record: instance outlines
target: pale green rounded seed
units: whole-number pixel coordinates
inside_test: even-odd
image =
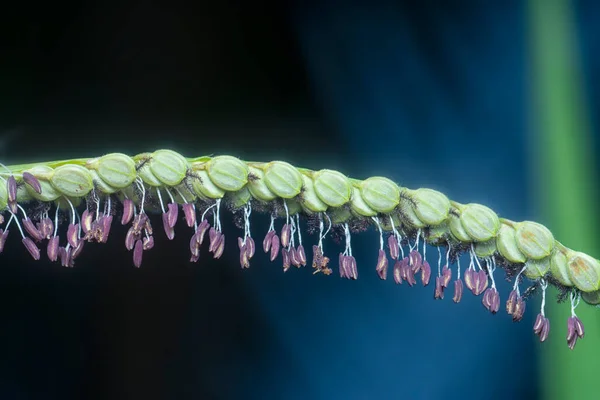
[[[411,203],[409,199],[401,198],[399,206],[400,206],[402,221],[403,223],[416,229],[421,229],[426,227],[427,225],[419,219],[414,210]]]
[[[597,260],[590,256],[581,252],[571,251],[567,255],[569,276],[572,283],[580,290],[584,292],[592,292],[600,289],[600,264]]]
[[[525,268],[524,275],[530,279],[535,280],[544,277],[548,272],[550,268],[550,258],[549,257],[539,260],[527,260],[525,264]]]
[[[473,241],[479,242],[483,242],[497,236],[500,226],[499,218],[494,211],[487,207],[479,204],[472,203],[464,206],[462,210],[460,220],[466,232]]]
[[[389,179],[384,177],[371,177],[361,182],[360,186],[361,196],[369,207],[380,213],[388,213],[394,210],[400,203],[400,189],[396,183]]]
[[[29,169],[23,172],[28,172],[35,176],[38,180],[42,189],[40,195],[28,185],[25,186],[31,196],[36,199],[40,201],[46,202],[53,201],[62,196],[63,195],[52,186],[51,179],[54,173],[54,169],[48,166],[43,165],[39,165]]]
[[[399,207],[401,212],[400,211],[400,216],[402,219],[402,224],[409,226],[416,229],[424,229],[427,225],[421,221],[413,209],[411,203],[410,205],[410,200],[404,199],[400,199],[400,203]]]
[[[350,203],[351,209],[354,213],[360,216],[367,217],[371,217],[377,215],[377,212],[368,206],[362,197],[361,193],[359,188],[353,186],[353,189]]]
[[[446,243],[449,232],[449,227],[447,222],[436,226],[433,226],[428,229],[426,238],[428,243],[434,245],[440,245]]]
[[[286,199],[285,202],[288,211],[287,215],[290,216],[294,215],[301,212],[302,211],[302,207],[298,200],[296,199]],[[285,208],[283,206],[279,207],[279,206],[275,209],[277,209],[277,216],[281,218],[285,218],[286,216]],[[325,220],[325,226],[327,226],[327,222]]]
[[[29,192],[28,188],[26,187],[30,185],[21,185],[17,187],[17,203],[24,203],[32,201],[34,199]]]
[[[493,238],[485,242],[479,242],[475,243],[474,247],[474,251],[477,257],[481,258],[485,258],[493,256],[497,252],[497,247],[496,238]]]
[[[152,172],[157,179],[165,185],[172,186],[178,185],[185,177],[189,167],[187,160],[181,155],[173,151],[163,149],[153,153],[149,162],[148,163]]]
[[[141,178],[144,183],[150,186],[155,187],[160,187],[164,186],[162,182],[155,176],[148,164],[148,162],[141,167],[137,171],[138,176]]]
[[[192,179],[192,187],[195,193],[200,197],[211,199],[220,199],[225,195],[225,191],[217,186],[209,177],[207,172],[203,170],[193,172],[196,178]]]
[[[469,243],[473,241],[464,228],[459,217],[453,214],[450,214],[449,221],[449,228],[451,233],[456,240],[463,243]]]
[[[499,253],[507,260],[513,263],[524,263],[528,258],[520,251],[516,241],[516,233],[514,228],[508,225],[503,223],[500,228],[498,235],[496,239],[496,245]]]
[[[264,171],[265,175],[265,181],[269,189],[279,197],[286,199],[290,199],[295,197],[301,192],[303,182],[301,173],[293,166],[288,163],[280,161],[274,161],[267,164]]]
[[[218,156],[211,159],[206,165],[207,172],[211,180],[222,189],[231,192],[237,191],[243,188],[248,181],[248,169],[247,165],[237,158],[230,156]]]
[[[340,207],[350,201],[352,188],[351,184],[347,177],[339,172],[333,170],[323,169],[313,174],[314,190],[319,198],[330,207]]]
[[[388,232],[393,231],[394,227],[397,231],[400,229],[402,223],[400,220],[399,216],[396,214],[385,215],[387,216],[378,219],[382,230]],[[392,220],[394,225],[392,227]]]
[[[7,206],[8,202],[8,192],[6,180],[2,178],[0,178],[0,210],[4,210]]]
[[[55,200],[55,204],[59,206],[61,210],[70,210],[71,204],[75,207],[77,207],[81,205],[83,198],[81,197],[75,197],[69,198],[70,203],[65,199],[67,198],[63,196]]]
[[[328,214],[333,224],[338,224],[343,223],[348,221],[353,217],[351,212],[348,208],[344,207],[339,207],[341,208],[336,208],[329,211]]]
[[[109,186],[118,189],[122,189],[132,184],[137,177],[137,173],[134,161],[127,155],[120,153],[109,153],[97,159],[88,161],[86,166],[90,169],[96,170],[99,177]]]
[[[64,196],[76,198],[86,196],[93,188],[93,184],[91,175],[87,169],[81,166],[73,164],[60,165],[55,169],[51,181],[52,185]]]
[[[596,290],[598,291],[588,292],[581,292],[581,296],[583,300],[587,303],[591,305],[599,305],[600,303],[600,290]]]
[[[519,248],[527,258],[534,259],[540,259],[550,255],[554,246],[554,238],[551,232],[544,226],[538,223],[529,221],[526,221],[516,224],[516,237]]]
[[[250,166],[249,169],[249,177],[248,188],[252,196],[259,201],[268,202],[276,199],[277,195],[270,190],[266,184],[264,177],[264,172],[257,168]]]
[[[553,277],[559,282],[563,285],[568,287],[572,287],[573,283],[570,278],[569,273],[569,269],[567,256],[563,252],[556,248],[551,256],[550,265],[550,271]]]
[[[99,191],[105,194],[111,194],[115,193],[120,190],[118,189],[113,187],[106,183],[99,175],[96,170],[89,170],[91,176],[95,186]]]
[[[423,188],[425,189],[419,189],[409,192],[409,195],[413,201],[413,206],[415,213],[419,219],[426,224],[432,226],[438,225],[445,221],[448,217],[450,209],[450,200],[443,194],[435,190]]]
[[[303,208],[308,211],[314,213],[323,212],[328,209],[328,205],[323,202],[317,195],[314,188],[313,180],[309,177],[303,174],[302,173],[303,185],[303,189],[301,195],[299,196],[299,200]]]
[[[238,209],[244,206],[250,201],[252,197],[247,187],[243,187],[242,189],[234,192],[227,192],[225,197],[228,203],[234,209]]]

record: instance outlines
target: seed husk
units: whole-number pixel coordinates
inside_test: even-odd
[[[60,166],[55,169],[51,179],[52,186],[64,196],[76,198],[86,196],[93,188],[93,184],[91,175],[87,169],[79,165],[71,164],[66,164]]]
[[[319,199],[331,207],[340,207],[350,201],[352,191],[352,187],[350,182],[346,176],[336,171],[325,169],[314,173],[313,175],[314,189]]]
[[[248,181],[248,169],[247,165],[237,158],[230,156],[217,156],[206,163],[206,169],[212,182],[223,190],[232,192],[242,189]]]
[[[388,213],[394,210],[400,203],[400,188],[390,179],[383,177],[372,177],[363,181],[360,186],[361,196],[369,207],[380,213]]]

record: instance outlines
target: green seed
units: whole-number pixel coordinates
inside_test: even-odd
[[[192,180],[192,187],[195,193],[200,197],[207,199],[217,199],[221,198],[225,195],[225,191],[217,186],[209,177],[207,171],[202,170],[194,171],[194,177]]]
[[[379,222],[382,229],[384,231],[388,232],[393,231],[394,226],[396,229],[396,230],[400,229],[401,224],[402,224],[397,214],[390,214],[383,218],[379,218]],[[393,227],[390,221],[393,221],[394,225]]]
[[[320,199],[330,207],[340,207],[350,201],[352,187],[347,177],[344,175],[336,171],[324,169],[314,173],[313,176],[314,188],[315,192]]]
[[[6,180],[0,178],[0,210],[4,210],[7,206],[8,202],[8,193]]]
[[[314,188],[313,180],[309,177],[303,174],[302,173],[303,185],[303,189],[299,200],[303,208],[309,212],[314,213],[323,212],[328,209],[328,205],[323,202],[317,195]]]
[[[460,217],[450,213],[449,220],[449,228],[452,235],[458,242],[465,243],[469,243],[473,241],[473,240],[468,234],[462,225]]]
[[[514,228],[502,222],[496,241],[496,245],[499,252],[504,258],[513,263],[524,263],[528,258],[520,251],[516,241],[516,232]]]
[[[549,257],[539,260],[527,260],[525,264],[526,270],[525,268],[524,275],[530,279],[535,280],[544,277],[548,272],[550,268],[550,258]]]
[[[435,226],[429,228],[427,232],[427,236],[426,238],[428,243],[435,246],[444,244],[447,240],[449,233],[449,228],[448,223],[442,223],[442,224]]]
[[[34,191],[29,185],[25,185],[30,195],[34,198],[40,201],[47,202],[53,201],[57,199],[63,195],[52,186],[51,180],[54,173],[54,170],[50,167],[44,165],[35,166],[27,170],[25,170],[35,176],[38,180],[42,189],[40,194]]]
[[[497,236],[499,230],[500,224],[498,217],[494,211],[487,207],[479,204],[472,203],[466,205],[461,211],[461,222],[466,232],[473,241],[479,242],[483,242]]]
[[[360,188],[362,197],[368,206],[379,213],[388,213],[394,210],[400,203],[400,188],[394,182],[387,178],[381,177],[372,177],[362,181]]]
[[[290,199],[295,197],[301,192],[303,182],[301,173],[294,167],[288,163],[280,161],[274,161],[267,164],[264,171],[265,175],[265,181],[269,189],[278,196],[285,199]]]
[[[135,162],[127,155],[119,153],[111,153],[96,159],[91,160],[86,163],[87,168],[96,171],[98,176],[110,187],[121,189],[127,187],[133,183],[137,176],[135,165]]]
[[[115,193],[120,190],[113,187],[112,187],[105,182],[98,174],[95,170],[88,170],[91,176],[96,189],[105,194],[111,194]]]
[[[485,258],[493,256],[497,250],[496,238],[493,238],[485,242],[479,242],[475,243],[474,247],[474,251],[477,257],[481,258]]]
[[[554,244],[554,238],[551,232],[544,226],[538,223],[528,221],[527,221],[516,224],[516,234],[517,244],[525,256],[531,259],[540,259],[548,256],[551,254]]]
[[[247,165],[235,157],[229,156],[218,156],[209,161],[206,166],[209,177],[214,183],[222,189],[230,192],[237,191],[243,188],[248,181],[248,169]]]
[[[145,165],[138,169],[137,171],[138,175],[142,180],[144,183],[150,186],[155,187],[162,187],[163,183],[154,175],[148,164],[145,164]]]
[[[437,191],[430,189],[416,189],[418,190],[408,192],[414,204],[413,205],[415,213],[420,220],[427,225],[433,226],[438,225],[445,221],[448,217],[450,208],[450,201],[445,195]]]
[[[599,305],[600,303],[600,290],[596,291],[590,292],[581,292],[581,296],[583,300],[587,303],[591,305]]]
[[[29,202],[33,200],[33,198],[30,194],[28,189],[26,187],[30,185],[21,185],[17,187],[17,202],[20,203],[24,203]]]
[[[400,203],[400,207],[402,220],[403,224],[405,224],[416,229],[421,229],[426,227],[426,224],[419,219],[415,212],[410,200],[405,198],[401,198]]]
[[[563,285],[568,287],[572,287],[573,283],[570,278],[569,273],[569,269],[567,256],[563,252],[556,248],[555,248],[551,256],[550,265],[550,271],[553,277]]]
[[[247,204],[251,199],[252,197],[247,187],[242,188],[242,189],[235,192],[228,192],[226,195],[227,203],[235,210],[240,208]]]
[[[344,207],[339,207],[341,208],[335,208],[329,211],[328,212],[329,217],[330,217],[333,224],[340,224],[349,221],[353,216],[351,212],[348,208]]]
[[[356,214],[365,217],[371,217],[377,215],[377,212],[368,206],[362,197],[361,193],[359,188],[353,186],[351,200],[350,205],[352,210]]]
[[[302,211],[302,207],[297,199],[288,199],[284,201],[287,206],[288,211],[287,215],[290,216],[294,215]],[[279,207],[279,206],[275,209],[277,209],[277,216],[281,218],[285,218],[286,216],[285,208],[283,206]]]
[[[264,177],[264,172],[257,168],[250,166],[249,169],[249,179],[248,188],[252,196],[256,199],[265,202],[273,201],[278,197],[271,191],[266,184]]]
[[[178,185],[185,177],[189,167],[187,160],[179,154],[170,150],[158,150],[152,154],[150,161],[148,163],[153,174],[157,179],[165,185],[172,186]]]
[[[79,197],[69,198],[70,204],[69,203],[66,199],[67,198],[63,196],[55,200],[55,205],[56,204],[63,210],[70,210],[71,204],[75,207],[77,207],[81,205],[83,198]]]
[[[590,256],[580,252],[573,251],[569,251],[567,255],[568,261],[568,271],[571,282],[580,290],[584,292],[592,292],[600,289],[600,263],[595,259]]]
[[[79,165],[71,164],[68,164],[57,167],[54,171],[51,181],[52,185],[63,195],[74,198],[82,197],[88,194],[93,188],[93,184],[91,175],[87,169]]]

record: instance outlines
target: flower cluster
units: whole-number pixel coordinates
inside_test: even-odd
[[[220,217],[223,198],[189,202],[180,192],[177,201],[170,187],[150,187],[139,177],[134,181],[135,196],[129,197],[122,192],[121,197],[93,190],[86,196],[84,209],[65,195],[55,202],[37,202],[43,206],[41,211],[37,208],[32,218],[17,200],[19,185],[26,185],[40,195],[42,187],[36,176],[23,171],[19,184],[12,174],[6,178],[6,212],[10,215],[5,227],[0,230],[0,252],[4,249],[11,224],[16,225],[21,236],[23,245],[36,261],[41,257],[40,247],[45,243],[47,258],[52,261],[59,261],[63,267],[73,267],[86,242],[107,243],[114,216],[120,214],[121,225],[128,226],[124,246],[133,253],[133,265],[141,268],[144,252],[154,248],[154,230],[145,209],[162,210],[162,226],[166,237],[171,241],[175,236],[175,229],[180,219],[181,208],[186,225],[194,231],[189,240],[190,262],[199,261],[201,248],[208,232],[208,250],[216,260],[225,252],[225,235],[222,230]],[[453,289],[452,298],[456,304],[461,301],[465,287],[481,299],[483,306],[494,315],[500,310],[501,297],[496,285],[494,274],[498,267],[517,265],[508,263],[495,251],[484,257],[479,254],[473,241],[467,245],[438,238],[434,240],[427,228],[412,228],[406,224],[399,224],[390,216],[379,213],[363,220],[376,227],[379,233],[379,247],[375,269],[380,279],[386,280],[389,266],[388,254],[393,263],[392,274],[396,284],[416,285],[419,278],[423,286],[429,286],[432,270],[427,257],[427,247],[432,244],[438,248],[437,270],[433,294],[434,299],[443,299],[446,291]],[[264,251],[273,262],[281,255],[283,271],[307,266],[307,258],[302,242],[301,213],[309,218],[318,232],[318,243],[312,246],[314,274],[332,275],[331,260],[325,253],[324,242],[330,232],[334,231],[344,240],[344,249],[338,256],[339,277],[354,280],[358,279],[357,261],[352,252],[351,236],[354,232],[348,219],[334,223],[329,212],[303,213],[301,209],[291,212],[285,199],[276,199],[271,204],[270,226],[262,241]],[[237,238],[240,268],[249,268],[256,249],[250,223],[253,201],[247,200],[235,209],[243,216],[243,234]],[[515,322],[522,321],[526,304],[519,287],[529,264],[525,262],[514,278],[514,284],[506,302],[506,310]],[[571,314],[567,322],[567,344],[573,350],[578,339],[584,337],[584,326],[574,312],[580,300],[580,291],[570,288]],[[541,308],[532,329],[543,343],[550,333],[550,323],[544,312],[548,279],[542,275],[536,282],[542,291]],[[461,277],[460,254],[467,254],[470,262]],[[284,220],[280,229],[275,229],[280,217]],[[6,218],[0,212],[0,225],[4,224]],[[442,252],[441,247],[446,247],[445,260]],[[62,237],[58,231],[65,230]]]

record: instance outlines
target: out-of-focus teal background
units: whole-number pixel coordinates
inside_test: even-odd
[[[535,220],[549,226],[563,244],[598,257],[597,173],[600,41],[596,22],[600,4],[591,1],[531,0],[496,3],[475,1],[369,2],[198,2],[188,6],[171,3],[126,1],[113,8],[107,3],[48,4],[35,8],[17,4],[5,13],[9,21],[0,28],[3,55],[0,62],[0,160],[6,164],[98,155],[112,150],[134,154],[165,146],[189,155],[228,154],[251,160],[283,159],[302,167],[337,169],[355,178],[384,175],[408,187],[432,187],[460,202],[482,202],[512,220]],[[187,263],[187,230],[178,228],[175,242],[160,239],[140,270],[134,270],[122,243],[125,233],[113,228],[109,245],[87,247],[76,268],[68,271],[45,261],[33,263],[13,236],[0,259],[0,399],[106,398],[383,399],[556,399],[597,397],[595,374],[600,368],[600,311],[583,305],[577,310],[588,331],[573,353],[565,342],[568,305],[550,303],[551,332],[549,340],[541,346],[530,329],[541,299],[532,298],[523,321],[515,325],[503,311],[492,317],[472,295],[465,295],[461,304],[433,300],[433,288],[397,286],[374,273],[379,237],[372,231],[352,237],[359,268],[359,281],[312,275],[308,269],[284,272],[260,253],[249,270],[241,271],[237,262],[236,229],[229,220],[224,227],[232,246],[218,263],[205,256],[197,266]],[[267,218],[253,215],[254,234],[266,232]],[[499,282],[503,302],[510,290],[508,282]],[[331,241],[325,247],[334,255],[340,246]],[[429,249],[430,263],[437,259],[436,249]]]

